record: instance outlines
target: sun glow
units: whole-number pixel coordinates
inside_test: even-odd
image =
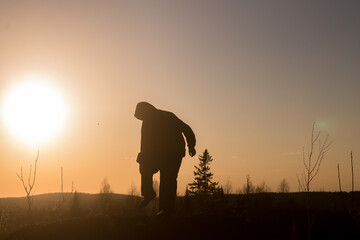
[[[38,145],[49,140],[57,134],[61,129],[65,120],[66,110],[64,100],[58,91],[50,85],[36,79],[32,79],[31,81],[24,82],[13,88],[5,98],[3,108],[3,116],[5,125],[10,132],[21,140],[31,145]]]

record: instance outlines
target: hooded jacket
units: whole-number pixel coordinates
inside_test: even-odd
[[[141,164],[148,165],[152,167],[157,167],[168,161],[170,161],[174,158],[181,158],[185,156],[185,141],[183,135],[185,136],[187,144],[189,148],[194,148],[196,143],[195,135],[190,127],[177,117],[174,113],[157,109],[152,105],[146,102],[142,102],[137,105],[135,112],[135,117],[143,121],[141,131],[141,146],[139,155],[137,161]]]

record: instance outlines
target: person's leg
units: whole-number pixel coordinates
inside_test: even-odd
[[[160,189],[159,206],[159,210],[162,211],[172,214],[174,212],[175,208],[176,199],[177,185],[177,178],[182,159],[182,157],[178,158],[172,159],[170,159],[169,164],[160,169]]]
[[[141,202],[140,207],[145,207],[156,195],[156,194],[153,188],[153,173],[152,169],[146,168],[145,166],[141,165],[140,164],[141,182],[141,194],[144,198],[145,199]]]

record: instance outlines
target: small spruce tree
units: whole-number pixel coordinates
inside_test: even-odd
[[[223,197],[224,193],[222,189],[218,187],[218,182],[213,182],[213,174],[210,170],[210,164],[213,160],[212,156],[209,154],[208,150],[205,149],[204,153],[199,156],[199,163],[195,168],[194,175],[194,179],[193,183],[189,184],[187,190],[187,195],[189,199],[193,204],[194,209],[196,213],[207,213],[212,212],[217,209],[220,201]]]
[[[213,159],[206,148],[203,154],[199,156],[199,162],[198,166],[194,166],[196,170],[193,172],[194,174],[195,179],[194,179],[193,183],[189,184],[189,192],[190,196],[193,195],[212,195],[216,192],[217,188],[218,182],[214,182],[212,181],[213,177],[213,173],[210,172],[210,168],[209,166]]]

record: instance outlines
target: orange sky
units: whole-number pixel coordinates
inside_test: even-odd
[[[337,190],[337,162],[341,164],[343,189],[350,190],[350,151],[354,151],[355,187],[360,190],[357,174],[359,169],[360,121],[360,80],[360,31],[359,3],[355,1],[340,2],[334,1],[303,1],[291,4],[286,1],[255,3],[251,1],[156,1],[151,4],[147,1],[0,1],[0,107],[8,90],[20,83],[25,76],[41,75],[64,96],[68,109],[67,120],[62,131],[51,140],[41,145],[35,194],[60,191],[60,167],[64,168],[65,190],[70,190],[72,180],[78,192],[99,192],[102,179],[106,177],[116,193],[127,193],[133,183],[139,189],[140,177],[135,159],[139,150],[141,123],[132,116],[137,102],[148,101],[158,108],[171,111],[193,128],[197,138],[197,151],[200,155],[206,147],[214,159],[211,167],[215,180],[224,183],[230,179],[235,190],[243,185],[248,173],[256,185],[264,181],[275,191],[282,178],[287,179],[293,192],[298,190],[297,177],[303,169],[301,151],[308,146],[312,123],[316,120],[318,129],[329,135],[334,142],[313,185],[314,190]],[[37,148],[27,146],[10,134],[0,117],[0,197],[25,195],[16,174],[22,165],[26,170],[36,156]],[[193,168],[198,159],[186,156],[179,174],[178,192],[182,194],[193,178]]]

